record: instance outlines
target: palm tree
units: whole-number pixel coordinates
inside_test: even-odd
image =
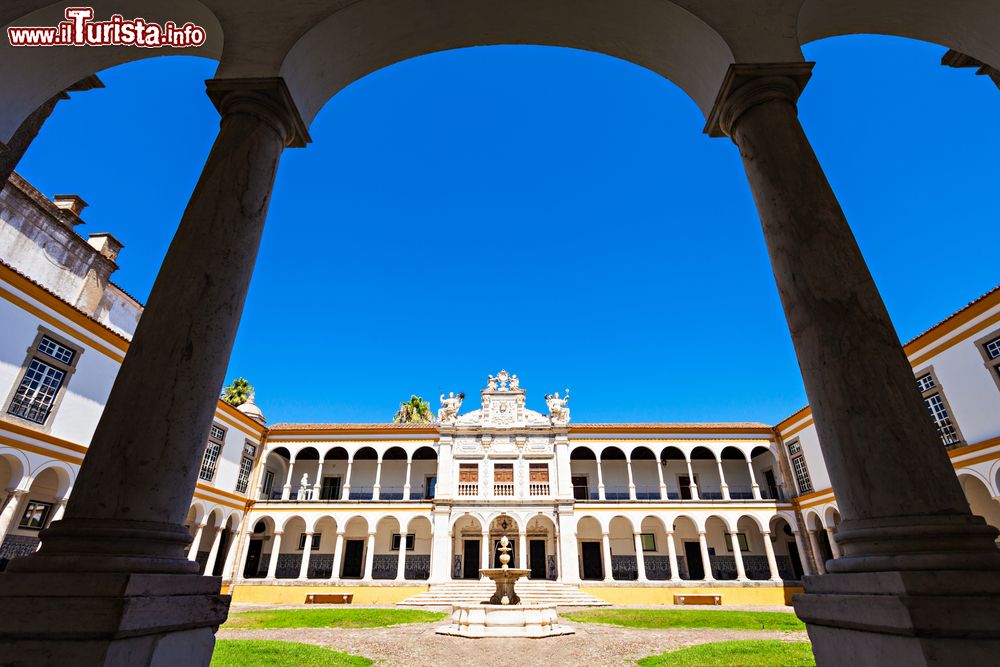
[[[246,402],[250,397],[254,390],[246,378],[242,377],[238,377],[232,381],[232,383],[224,388],[221,395],[221,400],[234,407],[238,407]]]
[[[429,403],[418,396],[412,395],[409,401],[400,403],[400,407],[393,419],[393,423],[432,423],[434,416]]]

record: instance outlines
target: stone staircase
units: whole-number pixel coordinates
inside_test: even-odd
[[[542,604],[558,606],[609,606],[608,602],[583,592],[576,586],[545,580],[521,580],[516,584],[515,589],[523,604]],[[487,601],[495,589],[494,583],[490,581],[476,581],[452,581],[447,583],[431,585],[429,590],[404,600],[397,604],[408,606],[448,606],[454,604],[474,604]]]

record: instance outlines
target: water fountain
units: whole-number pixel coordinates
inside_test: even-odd
[[[491,598],[484,603],[453,605],[450,624],[437,629],[436,633],[473,638],[495,637],[510,638],[514,637],[541,638],[575,633],[572,628],[558,624],[554,606],[541,604],[523,604],[515,591],[515,584],[517,580],[528,575],[530,570],[509,568],[510,554],[509,540],[506,535],[500,539],[498,548],[501,568],[480,569],[481,574],[495,582],[496,588]]]

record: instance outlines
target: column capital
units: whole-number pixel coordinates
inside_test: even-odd
[[[336,536],[341,537],[345,536],[347,532],[343,531],[336,531]]]
[[[794,105],[808,81],[815,62],[791,62],[787,63],[733,63],[729,67],[703,131],[711,137],[730,136],[735,123],[744,112],[761,103],[776,99],[785,99]]]
[[[307,536],[311,536],[315,534],[313,531],[307,531],[309,530],[303,532],[303,534]]]
[[[7,493],[14,497],[14,498],[18,498],[29,492],[28,489],[15,488],[13,489],[7,489]]]
[[[700,530],[696,533],[700,536],[704,536],[706,535],[706,531],[702,530]]]
[[[282,536],[284,531],[274,531],[273,535],[276,537],[278,537]]]
[[[301,116],[297,106],[282,77],[256,77],[255,78],[211,79],[206,81],[206,91],[211,101],[223,117],[231,113],[250,113],[259,117],[271,125],[281,135],[286,146],[301,148],[311,142],[306,125]]]

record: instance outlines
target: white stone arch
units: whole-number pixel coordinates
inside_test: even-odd
[[[204,518],[207,530],[218,528],[225,526],[226,514],[226,508],[218,505],[215,505],[208,508],[207,514]]]
[[[823,38],[856,34],[877,34],[921,40],[954,49],[995,67],[1000,67],[1000,4],[964,0],[956,0],[944,3],[933,0],[842,0],[833,3],[826,0],[804,0],[798,14],[797,26],[798,38],[801,45]]]
[[[988,483],[986,483],[981,475],[969,473],[963,470],[959,475],[959,481],[964,495],[972,513],[980,517],[988,524],[1000,530],[1000,504],[990,490]]]
[[[664,532],[672,531],[672,521],[669,528],[666,520],[662,515],[651,513],[643,513],[636,516],[638,517],[635,525],[639,526],[640,532],[643,524],[648,520],[657,523]]]
[[[825,528],[836,530],[837,526],[836,516],[840,516],[840,510],[834,502],[824,507],[825,508],[823,513],[824,525]]]
[[[10,478],[6,487],[0,490],[4,492],[7,488],[16,489],[27,489],[30,482],[30,478],[28,472],[30,469],[30,462],[27,456],[19,450],[8,448],[0,448],[0,458],[7,462],[10,469]]]
[[[735,521],[733,521],[731,515],[725,512],[713,512],[705,516],[705,517],[701,530],[706,530],[709,520],[715,518],[719,519],[722,523],[726,532],[728,533],[734,530]]]
[[[520,2],[514,10],[506,0],[471,3],[460,0],[429,0],[419,3],[395,3],[389,11],[390,0],[367,0],[319,20],[292,45],[279,68],[297,102],[307,126],[326,102],[347,85],[381,68],[421,55],[466,47],[508,44],[527,44],[568,47],[611,55],[654,71],[683,89],[707,116],[733,56],[728,43],[704,21],[672,2],[576,0],[570,12],[544,2]]]
[[[526,525],[521,517],[521,513],[516,511],[497,510],[486,516],[487,520],[484,526],[486,530],[489,530],[495,520],[504,516],[508,517],[515,522],[517,529],[520,530]]]
[[[608,515],[607,523],[604,526],[604,531],[611,533],[612,524],[616,522],[619,518],[627,524],[629,535],[633,535],[636,530],[636,524],[633,517],[628,513],[617,513],[613,515]]]
[[[193,511],[192,521],[195,526],[204,522],[208,511],[205,503],[200,500],[194,500],[191,505],[189,511],[189,517]]]
[[[823,511],[812,508],[803,512],[803,517],[807,530],[821,530],[826,528],[826,527],[823,521]]]
[[[671,530],[673,530],[678,520],[685,519],[691,522],[694,527],[696,532],[701,532],[705,530],[705,520],[707,516],[702,519],[700,514],[685,512],[680,512],[670,517],[669,522],[670,522]]]
[[[428,515],[419,514],[411,515],[406,524],[406,531],[409,535],[415,533],[415,524],[425,522],[431,535],[433,535],[433,523]]]
[[[754,513],[746,512],[738,515],[733,522],[733,527],[734,525],[737,529],[741,520],[746,519],[752,522],[761,533],[770,532],[770,523],[761,520],[761,518]]]
[[[789,526],[792,531],[799,532],[799,526],[794,513],[792,512],[782,510],[773,513],[768,520],[768,530],[773,534],[775,533],[774,526],[776,520],[783,519]]]
[[[459,521],[465,518],[470,518],[475,520],[480,526],[481,530],[484,530],[490,525],[479,512],[469,511],[458,513],[452,515],[449,525],[449,531],[453,532],[456,525]]]
[[[281,526],[279,532],[284,533],[289,525],[294,521],[298,520],[302,522],[304,526],[310,525],[302,515],[298,513],[294,513],[287,517],[281,522]]]
[[[46,470],[53,470],[58,480],[58,484],[56,498],[60,500],[67,498],[75,480],[76,474],[76,470],[66,462],[55,460],[49,460],[40,465],[31,472],[28,487]]]
[[[243,512],[235,509],[231,509],[226,516],[223,524],[228,530],[233,531],[238,530],[243,518]]]
[[[579,526],[587,520],[591,520],[597,525],[598,531],[598,537],[600,537],[600,533],[606,532],[606,528],[597,514],[588,513],[586,514],[582,514],[578,516],[574,515],[575,520],[573,526],[574,533],[578,533]]]
[[[993,465],[990,471],[989,478],[987,482],[987,487],[993,496],[1000,496],[1000,460],[997,460]]]
[[[277,522],[275,518],[268,514],[264,514],[260,515],[252,516],[248,523],[247,532],[251,535],[273,535],[277,528]],[[255,530],[259,522],[264,522],[264,531],[258,534]]]
[[[336,515],[330,514],[318,514],[313,517],[311,522],[307,523],[307,532],[315,533],[320,531],[320,524],[325,522],[328,523],[332,523],[334,534],[343,530],[343,526]]]

